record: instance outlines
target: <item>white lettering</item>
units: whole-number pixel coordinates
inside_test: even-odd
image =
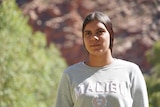
[[[88,84],[87,91],[88,92],[94,92],[94,89],[93,84]]]
[[[128,88],[126,83],[125,82],[111,81],[107,81],[105,82],[98,82],[92,83],[94,82],[83,83],[79,84],[75,89],[75,92],[77,96],[84,94],[101,94],[114,93],[118,93],[124,96],[126,96],[127,92],[127,88]]]
[[[108,81],[105,85],[105,92],[109,92],[109,87],[110,83]]]
[[[77,88],[77,92],[81,95],[82,94],[84,94],[85,89],[85,85],[84,84],[80,84]]]
[[[96,92],[104,92],[105,90],[104,91],[105,87],[105,83],[97,82],[96,85]]]
[[[125,82],[124,82],[120,84],[120,91],[121,95],[126,96],[127,88]]]
[[[112,81],[110,84],[110,91],[116,93],[118,90],[118,85],[121,85],[119,84],[115,81]]]

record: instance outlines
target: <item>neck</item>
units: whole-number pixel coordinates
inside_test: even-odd
[[[111,64],[114,60],[114,59],[111,54],[106,54],[104,55],[99,56],[93,55],[89,55],[88,60],[86,62],[87,65],[95,67],[100,67]]]

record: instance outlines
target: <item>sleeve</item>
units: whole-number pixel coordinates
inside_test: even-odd
[[[133,103],[132,107],[149,107],[148,98],[147,90],[145,80],[141,71],[139,67],[137,65],[135,66],[134,67],[134,72],[133,70],[134,74],[132,84],[132,93]]]
[[[55,107],[73,107],[73,102],[71,96],[70,81],[67,74],[63,73],[62,76],[58,89],[58,91],[56,101]]]

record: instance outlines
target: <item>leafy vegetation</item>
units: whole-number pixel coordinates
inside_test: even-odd
[[[45,42],[45,37],[42,33],[38,32],[32,34],[32,30],[27,24],[28,20],[24,17],[19,9],[16,5],[14,0],[4,0],[0,4],[0,107],[51,107],[55,102],[56,91],[60,77],[61,73],[66,66],[65,61],[61,57],[59,52],[54,45],[48,48],[45,47],[46,43]],[[147,85],[149,97],[150,107],[158,107],[160,104],[160,55],[160,41],[155,43],[154,47],[149,51],[147,53],[147,57],[150,62],[154,66],[150,75],[146,76],[145,77]]]
[[[160,55],[159,57],[160,53],[160,41],[159,41],[157,42],[156,42],[151,50],[147,52],[147,57],[149,62],[150,60],[151,65],[152,63],[154,67],[153,68],[151,72],[151,75],[147,76],[146,77],[146,82],[147,84],[149,97],[150,107],[158,107],[160,104],[159,100],[160,102]]]
[[[21,12],[17,6],[14,0],[4,0],[0,5],[0,107],[50,107],[54,104],[55,100],[56,92],[57,87],[61,73],[66,66],[65,61],[61,57],[59,52],[53,45],[49,48],[46,48],[45,37],[42,33],[38,32],[32,34],[32,30],[27,24],[27,19],[23,16]]]

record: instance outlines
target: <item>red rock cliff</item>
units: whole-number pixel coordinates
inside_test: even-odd
[[[84,51],[82,42],[81,33],[82,22],[85,16],[90,12],[97,10],[101,11],[109,15],[113,23],[115,34],[115,42],[113,52],[114,57],[125,59],[137,63],[141,68],[143,72],[148,72],[151,66],[147,61],[145,56],[145,52],[152,47],[153,43],[160,38],[159,36],[160,32],[160,0],[95,0],[97,1],[91,0],[16,0],[25,15],[29,16],[29,23],[32,27],[34,31],[41,31],[46,34],[47,46],[48,46],[53,42],[62,53],[62,55],[66,60],[69,66],[70,65],[84,59],[86,55]]]

